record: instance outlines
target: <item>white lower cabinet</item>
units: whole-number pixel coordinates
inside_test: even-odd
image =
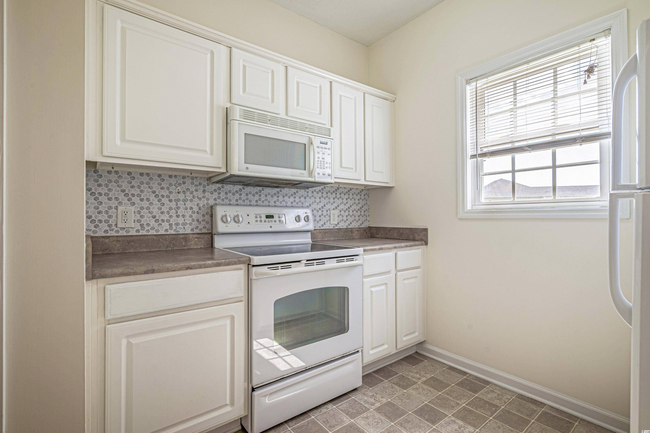
[[[390,274],[363,279],[363,312],[364,316],[363,337],[363,361],[366,363],[382,357],[395,351],[395,279],[394,274]]]
[[[389,355],[397,351],[421,342],[425,340],[425,328],[426,294],[424,280],[424,247],[387,252],[364,254],[363,307],[363,361],[364,365]]]
[[[114,433],[177,432],[198,432],[244,415],[245,411],[245,310],[243,301],[230,304],[110,325],[106,326],[106,432]]]
[[[423,272],[421,268],[405,271],[397,272],[396,277],[396,347],[398,350],[419,342],[424,339],[424,328],[425,324],[423,311],[424,299],[424,293]]]

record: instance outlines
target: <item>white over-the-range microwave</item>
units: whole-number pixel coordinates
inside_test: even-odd
[[[290,119],[236,106],[229,106],[227,120],[227,172],[210,178],[213,183],[303,189],[321,186],[325,184],[333,183],[332,170],[332,129],[328,127]]]

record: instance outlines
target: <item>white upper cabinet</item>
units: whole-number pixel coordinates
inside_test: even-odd
[[[245,368],[246,341],[245,310],[243,302],[115,324],[106,326],[106,433],[136,433],[159,432],[198,433],[245,415],[245,400],[248,391]]]
[[[330,82],[326,79],[288,66],[287,71],[287,115],[296,118],[311,122],[329,125],[330,113]]]
[[[367,94],[365,96],[365,180],[369,182],[374,182],[388,184],[393,184],[392,168],[393,166],[393,145],[394,141],[393,120],[394,115],[393,102]]]
[[[103,73],[103,137],[102,156],[132,160],[155,161],[213,168],[216,172],[225,170],[225,94],[228,73],[228,48],[217,43],[110,6],[104,6]]]
[[[231,104],[281,116],[300,129],[299,121],[332,128],[331,132],[319,129],[334,140],[332,168],[334,181],[339,184],[385,187],[394,185],[393,162],[393,95],[381,91],[253,46],[236,39],[171,15],[165,15],[164,22],[157,10],[141,3],[130,5],[128,11],[111,6],[100,0],[86,0],[88,11],[86,15],[85,98],[85,153],[87,161],[96,161],[98,167],[202,175],[227,172],[226,108]]]
[[[232,49],[231,70],[231,102],[234,104],[278,114],[284,114],[284,103],[285,67],[279,63],[236,49]]]
[[[339,180],[344,181],[362,181],[364,176],[364,105],[362,92],[336,82],[332,82],[332,125],[334,134],[333,151],[333,173],[335,181]]]

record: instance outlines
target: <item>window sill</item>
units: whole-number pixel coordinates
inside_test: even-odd
[[[600,201],[596,203],[592,202],[588,203],[550,203],[547,205],[541,205],[537,204],[533,205],[520,204],[506,205],[483,205],[459,209],[459,218],[464,219],[470,219],[474,218],[481,219],[508,218],[531,218],[572,219],[579,218],[588,219],[599,218],[604,219],[608,218],[608,203]],[[622,206],[621,217],[629,217],[629,206]]]

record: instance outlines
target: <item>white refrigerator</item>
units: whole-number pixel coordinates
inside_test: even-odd
[[[650,19],[642,22],[637,31],[637,51],[626,63],[616,80],[613,92],[611,180],[611,188],[609,214],[609,268],[610,290],[614,306],[622,318],[632,329],[631,402],[630,433],[639,433],[643,430],[650,430],[650,130],[650,58]],[[624,161],[622,157],[622,139],[624,126],[622,116],[625,90],[635,76],[637,81],[637,133],[636,164],[637,180],[633,183],[624,183],[622,176]],[[619,247],[620,229],[619,213],[621,200],[632,199],[634,203],[634,270],[632,302],[628,301],[621,292]]]

